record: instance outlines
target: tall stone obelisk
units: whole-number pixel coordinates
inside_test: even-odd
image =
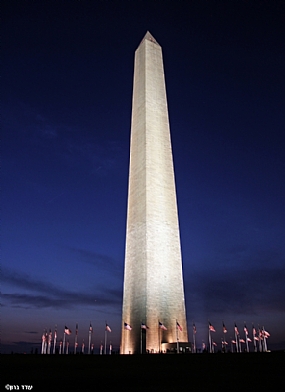
[[[177,342],[177,333],[180,342],[188,342],[183,283],[180,240],[176,196],[167,104],[161,47],[148,31],[135,53],[132,112],[130,158],[126,244],[122,324],[122,335],[120,352],[124,354],[144,352],[148,349],[151,353],[160,351],[162,342],[173,343]],[[141,323],[147,325],[149,329],[141,330]],[[132,330],[125,329],[125,323],[131,326]],[[182,328],[182,332],[177,329],[177,321]],[[160,323],[168,329],[162,329]]]

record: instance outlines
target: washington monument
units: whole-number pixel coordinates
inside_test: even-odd
[[[175,185],[167,103],[161,47],[148,31],[135,53],[132,110],[127,222],[126,241],[121,345],[120,353],[129,354],[161,351],[163,343],[188,342],[183,283],[180,240]]]

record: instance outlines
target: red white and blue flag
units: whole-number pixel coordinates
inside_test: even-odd
[[[227,330],[225,324],[223,322],[223,333],[227,333]]]
[[[161,328],[163,330],[167,330],[167,329],[160,321],[159,324],[159,328]]]
[[[65,334],[69,335],[73,332],[66,326],[65,327],[65,332],[64,330]]]
[[[107,323],[106,326],[106,330],[109,332],[111,332],[111,329],[109,325]]]
[[[182,328],[178,322],[176,322],[177,327],[181,332],[182,330]]]
[[[124,322],[124,328],[128,330],[132,330],[132,328],[128,323]]]
[[[209,330],[213,332],[216,332],[215,328],[212,326],[210,322],[209,323]]]
[[[141,329],[145,329],[145,330],[150,328],[144,323],[141,323]]]

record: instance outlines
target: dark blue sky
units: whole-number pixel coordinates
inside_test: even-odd
[[[264,326],[271,334],[268,343],[269,348],[285,348],[285,298],[285,210],[284,95],[285,91],[284,1],[141,1],[76,1],[64,2],[4,1],[2,31],[3,74],[2,163],[2,352],[23,351],[40,344],[42,331],[58,325],[59,338],[66,324],[72,331],[79,323],[79,341],[87,340],[90,320],[94,328],[93,338],[96,348],[104,337],[105,319],[112,328],[111,338],[115,347],[119,347],[120,335],[127,197],[130,125],[134,52],[148,29],[162,47],[163,51],[179,211],[188,327],[190,337],[192,322],[196,323],[198,348],[207,337],[208,319],[217,328],[216,339],[220,343],[223,319],[232,336],[235,321],[241,330],[244,323]]]

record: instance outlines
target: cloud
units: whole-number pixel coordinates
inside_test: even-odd
[[[207,314],[215,312],[221,314],[231,313],[238,314],[254,314],[266,312],[285,312],[285,272],[283,268],[276,268],[271,270],[267,268],[255,268],[250,270],[246,269],[240,270],[228,270],[224,269],[214,270],[209,270],[206,272],[196,272],[186,280],[187,282],[186,286],[187,288],[186,295],[192,307],[202,307]]]
[[[109,256],[83,249],[77,248],[72,248],[68,248],[77,255],[80,261],[80,262],[84,262],[95,267],[108,272],[110,274],[112,274],[120,278],[122,278],[123,274],[123,266],[122,262],[121,264],[115,259]]]
[[[13,307],[28,307],[44,308],[48,307],[57,308],[73,308],[77,306],[95,306],[99,307],[106,306],[121,306],[122,292],[120,289],[98,289],[91,292],[74,292],[62,289],[47,282],[32,278],[26,275],[3,268],[2,271],[2,282],[33,292],[33,294],[21,293],[3,293],[2,295],[3,301],[7,301]]]

